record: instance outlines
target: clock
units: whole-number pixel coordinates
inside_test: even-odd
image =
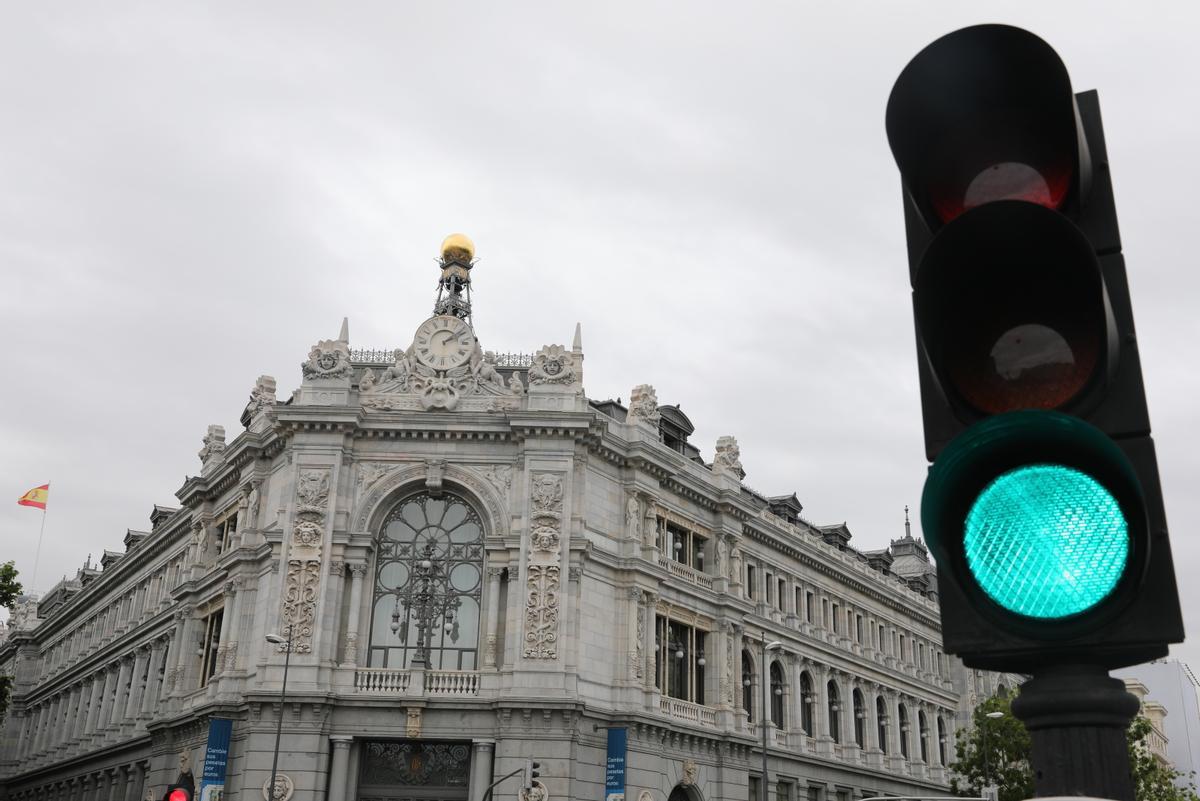
[[[414,343],[414,353],[422,363],[436,370],[450,370],[466,363],[477,345],[470,326],[462,319],[448,315],[439,315],[426,320],[417,330]]]

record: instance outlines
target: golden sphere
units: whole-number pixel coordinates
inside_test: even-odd
[[[475,246],[471,239],[464,234],[456,233],[448,236],[442,241],[441,252],[443,260],[457,259],[469,262],[475,257]]]

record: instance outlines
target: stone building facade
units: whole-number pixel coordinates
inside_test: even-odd
[[[765,728],[771,801],[842,801],[880,794],[945,794],[955,727],[963,721],[965,672],[941,651],[934,577],[914,563],[911,535],[881,552],[857,552],[845,525],[819,526],[804,520],[797,496],[765,497],[746,486],[737,441],[721,436],[709,463],[689,440],[693,425],[677,406],[660,405],[650,385],[635,386],[628,405],[586,397],[580,329],[569,346],[547,345],[528,357],[484,352],[469,317],[473,248],[465,238],[451,238],[443,248],[441,288],[433,317],[418,326],[409,346],[391,351],[351,350],[348,330],[312,346],[293,396],[277,400],[274,379],[260,377],[232,440],[215,424],[204,435],[199,474],[183,482],[177,508],[154,507],[147,531],[128,531],[123,548],[15,611],[0,651],[0,668],[14,679],[0,746],[0,796],[25,801],[132,801],[156,797],[183,772],[200,776],[210,717],[233,720],[225,799],[267,799],[277,726],[283,720],[276,797],[301,801],[356,799],[480,799],[487,785],[534,758],[541,763],[540,784],[521,801],[604,799],[606,728],[628,729],[626,795],[642,801],[745,801],[757,798]],[[519,778],[500,783],[498,797],[517,795]]]

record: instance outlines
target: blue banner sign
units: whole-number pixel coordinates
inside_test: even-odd
[[[200,789],[199,801],[222,801],[225,783],[233,721],[229,719],[211,718]]]
[[[605,776],[605,801],[624,801],[626,788],[627,728],[608,728],[606,771]]]

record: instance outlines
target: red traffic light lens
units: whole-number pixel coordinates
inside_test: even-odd
[[[1081,152],[1076,126],[1075,103],[1068,74],[1060,58],[1047,43],[1025,30],[1001,25],[982,25],[956,31],[933,42],[910,61],[896,81],[888,103],[886,123],[889,142],[908,189],[934,230],[974,207],[1001,200],[1020,200],[1060,210],[1076,183],[1085,186],[1090,169],[1086,151]]]
[[[191,795],[186,789],[180,788],[175,788],[170,791],[167,796],[166,801],[191,801]]]
[[[968,212],[936,236],[921,263],[915,286],[916,311],[924,345],[942,382],[969,406],[986,415],[1021,409],[1057,409],[1066,406],[1086,389],[1107,357],[1108,315],[1097,259],[1085,237],[1064,217],[1033,204],[1017,201],[999,201]]]

